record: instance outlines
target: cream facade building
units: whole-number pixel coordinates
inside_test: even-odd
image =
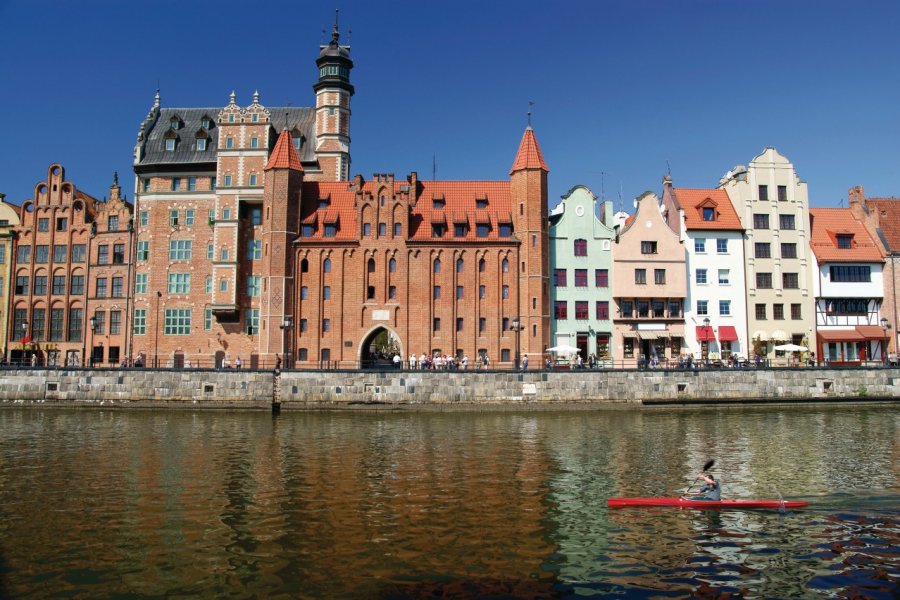
[[[13,227],[20,225],[19,213],[13,206],[5,202],[5,195],[0,193],[0,334],[3,340],[8,340],[7,331],[9,316],[8,310],[10,297],[11,281],[10,281],[12,258]],[[7,357],[7,348],[3,347],[1,356]]]
[[[812,285],[813,260],[810,244],[809,205],[807,184],[799,179],[791,162],[774,148],[768,147],[745,166],[736,166],[721,179],[718,187],[726,191],[739,215],[745,231],[744,243],[747,298],[747,323],[751,356],[758,352],[764,360],[776,358],[775,345],[793,343],[811,348],[814,341],[814,295]]]

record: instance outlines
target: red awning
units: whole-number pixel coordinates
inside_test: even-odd
[[[877,326],[868,325],[866,326],[857,326],[856,331],[868,340],[883,340],[889,337],[884,328]]]
[[[720,341],[738,341],[738,338],[735,327],[731,326],[720,326],[718,329],[718,336]]]
[[[865,338],[855,329],[833,330],[820,330],[816,333],[821,341],[828,341],[841,342],[839,341],[850,342],[863,341]]]
[[[713,329],[711,326],[697,326],[696,331],[698,341],[702,342],[706,342],[715,341],[715,337]]]

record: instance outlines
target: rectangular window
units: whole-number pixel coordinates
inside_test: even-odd
[[[392,285],[391,284],[388,288],[388,298],[391,299],[396,299],[396,286]]]
[[[719,300],[719,316],[731,316],[731,311],[730,309],[731,305],[731,300]]]
[[[792,214],[780,214],[779,217],[779,221],[780,229],[785,230],[795,230],[795,216]]]
[[[191,309],[165,309],[164,318],[164,329],[163,333],[166,335],[191,335]]]
[[[509,224],[500,223],[499,226],[499,237],[504,238],[508,238],[512,236],[512,226]]]
[[[234,141],[233,137],[229,136],[225,138],[225,148],[228,149],[232,149],[234,146]],[[233,115],[229,115],[230,121],[228,122],[233,122]]]
[[[680,300],[669,300],[669,318],[682,318],[682,306]]]
[[[440,299],[441,291],[441,287],[439,286],[433,286],[433,299],[438,300],[436,299]]]
[[[456,299],[460,300],[463,299],[464,295],[464,287],[462,286],[456,286]]]
[[[148,285],[148,273],[140,273],[135,275],[135,294],[143,294],[147,293]]]
[[[565,269],[558,268],[554,270],[554,287],[567,287],[567,270]]]
[[[456,331],[459,332],[463,331],[464,325],[464,319],[461,317],[457,317],[456,320]]]
[[[587,287],[588,283],[587,269],[575,269],[575,287]]]
[[[563,320],[567,319],[567,301],[554,301],[554,318],[558,320]]]
[[[50,330],[49,341],[54,342],[63,341],[64,313],[64,309],[55,308],[50,311]],[[70,340],[71,341],[78,341],[76,340]]]
[[[65,263],[67,259],[67,245],[54,245],[53,258],[53,262],[59,264]]]
[[[641,241],[641,254],[657,254],[657,241]]]
[[[49,231],[49,218],[38,218],[38,231],[45,232]]]
[[[134,335],[142,335],[146,334],[146,321],[147,309],[143,308],[135,308],[133,316],[134,319],[133,330]]]
[[[167,290],[169,294],[188,294],[190,291],[190,285],[191,277],[190,273],[168,273],[168,283]]]
[[[758,320],[767,320],[766,313],[766,304],[762,303],[755,304],[755,318]]]
[[[440,318],[433,318],[433,332],[439,332],[441,328],[441,322]]]
[[[255,136],[254,136],[250,138],[250,147],[251,149],[255,149],[259,147],[259,138]]]
[[[634,358],[634,346],[635,338],[629,338],[623,338],[623,352],[625,358]]]
[[[476,226],[476,237],[481,238],[488,238],[490,231],[490,225],[486,224],[478,223]]]
[[[758,185],[758,195],[760,201],[768,201],[768,185]]]
[[[784,320],[784,305],[779,303],[775,303],[777,304],[773,304],[773,320]]]
[[[84,295],[84,287],[85,275],[72,275],[70,281],[70,295]]]
[[[107,297],[108,289],[108,281],[106,277],[98,277],[96,280],[96,290],[95,297],[99,298],[103,298]]]
[[[99,245],[97,249],[98,249],[98,264],[102,265],[109,264],[109,245]]]
[[[171,178],[170,187],[171,191],[177,191],[182,189],[182,182],[181,178]]]
[[[730,285],[730,269],[718,269],[718,281],[719,285]]]
[[[871,282],[871,268],[868,266],[832,266],[830,269],[830,278],[832,282]]]
[[[787,186],[783,185],[777,185],[777,195],[778,201],[787,201]]]
[[[695,239],[694,245],[695,249],[695,253],[701,254],[706,252],[705,246],[706,244],[706,240],[702,238],[697,238],[699,239]]]
[[[17,248],[17,256],[16,261],[19,265],[30,262],[31,250],[31,246],[25,245],[19,245]]]
[[[797,258],[797,243],[781,243],[781,258]]]
[[[609,320],[609,301],[596,301],[596,319],[601,320]]]
[[[764,213],[755,213],[753,216],[753,225],[755,229],[769,229],[769,215]]]
[[[57,295],[65,295],[66,291],[66,275],[54,275],[52,281],[52,294]]]
[[[703,221],[709,221],[707,222],[715,221],[716,213],[714,207],[703,207],[702,211],[702,215]]]
[[[113,251],[112,264],[124,264],[125,256],[125,244],[113,244]]]
[[[245,314],[245,319],[246,333],[249,335],[257,335],[259,332],[259,309],[255,308],[246,309]]]
[[[175,148],[176,142],[175,138],[169,138],[165,139],[165,150],[168,152],[174,152]]]
[[[723,238],[717,238],[717,254],[728,254],[728,240]]]
[[[640,318],[645,318],[649,317],[649,310],[650,308],[649,301],[639,299],[637,302],[637,316]]]
[[[798,273],[783,273],[783,288],[788,289],[799,289],[799,278]]]
[[[666,285],[666,269],[654,269],[654,279],[656,285]]]
[[[141,240],[137,242],[136,258],[138,262],[143,262],[149,259],[149,240]]]
[[[62,232],[67,231],[68,225],[68,219],[65,217],[58,217],[56,220],[56,231]]]
[[[697,284],[708,284],[707,275],[707,269],[697,269],[695,275],[695,280]]]
[[[620,304],[620,309],[622,316],[626,318],[632,318],[634,309],[633,301],[627,300],[622,300]]]
[[[764,272],[762,273],[756,273],[756,287],[760,289],[772,289],[772,274],[768,272]]]
[[[111,277],[111,297],[115,298],[119,298],[123,297],[123,281],[124,281],[122,277]]]
[[[257,275],[247,275],[247,295],[250,297],[260,297],[260,289],[261,277]]]
[[[247,257],[248,260],[260,260],[262,257],[262,240],[249,240],[248,246]]]
[[[791,305],[791,320],[802,320],[802,313],[801,304],[797,303]]]
[[[74,244],[72,247],[72,263],[81,263],[85,262],[86,252],[86,244]]]
[[[41,264],[45,264],[49,262],[49,246],[45,245],[35,245],[35,263]]]
[[[115,310],[110,311],[110,325],[109,329],[111,335],[116,335],[121,333],[121,318],[122,314],[121,311]]]
[[[34,286],[33,295],[47,295],[47,289],[48,281],[46,276],[38,275],[34,277]]]
[[[212,309],[208,308],[204,310],[204,330],[208,331],[212,329],[213,316]]]
[[[595,269],[595,287],[605,288],[609,287],[608,269]]]
[[[839,234],[836,236],[837,240],[837,247],[840,249],[851,249],[852,247],[853,236],[845,234]]]
[[[575,301],[575,320],[587,320],[589,317],[589,305],[588,301]]]
[[[231,174],[225,174],[224,179],[224,186],[227,187],[231,187],[233,179]]]
[[[29,292],[29,285],[30,281],[29,276],[16,276],[15,283],[15,295],[27,295]]]
[[[73,308],[69,310],[67,340],[70,342],[82,341],[83,309],[79,308]],[[61,340],[62,322],[62,309],[54,309],[54,310],[59,310],[60,314],[59,320],[60,324],[60,338]]]
[[[207,277],[205,281],[205,293],[208,294],[212,294],[213,290],[213,282],[212,277]]]
[[[665,302],[662,300],[653,299],[652,304],[652,310],[654,318],[665,318]]]
[[[98,335],[104,335],[106,332],[106,315],[105,311],[96,311],[94,315],[93,330],[93,334]]]
[[[587,257],[587,241],[584,239],[575,239],[574,242],[574,256],[581,257]]]
[[[641,268],[634,270],[634,280],[635,284],[642,285],[646,285],[646,269]]]
[[[754,248],[755,258],[771,258],[771,254],[770,243],[760,243],[758,242],[754,244]]]
[[[169,261],[182,260],[190,260],[192,252],[192,240],[170,240],[169,245]]]
[[[5,264],[6,262],[6,246],[4,245],[0,245],[0,264]]]
[[[220,260],[223,261],[228,261],[229,259],[229,250],[227,247],[223,247],[220,251]]]
[[[323,292],[323,300],[329,300],[331,296],[331,287],[329,286],[323,286],[322,290]],[[371,298],[375,296],[373,292],[369,297]]]
[[[703,316],[708,315],[708,300],[697,300],[696,309],[697,315]]]
[[[324,231],[324,238],[332,238],[336,236],[337,230],[337,224],[325,224]]]
[[[109,232],[113,232],[118,231],[119,227],[119,215],[109,215],[108,218],[107,229]]]
[[[484,285],[479,285],[479,299],[485,299],[486,295],[486,286]]]
[[[487,319],[484,317],[480,317],[479,320],[479,333],[484,333],[486,330],[486,325]]]
[[[504,300],[509,298],[509,286],[505,284],[502,287],[502,299],[505,299]]]

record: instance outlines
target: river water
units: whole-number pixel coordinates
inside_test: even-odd
[[[811,597],[896,598],[900,592],[900,412],[896,405],[813,406],[511,412],[305,412],[272,416],[263,412],[0,409],[0,597],[416,598],[723,597]],[[810,509],[789,512],[606,508],[609,496],[672,496],[684,491],[709,457],[726,497],[804,499]]]

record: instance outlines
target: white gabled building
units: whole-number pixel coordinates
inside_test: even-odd
[[[856,363],[870,360],[883,361],[885,344],[889,334],[880,321],[880,312],[884,294],[883,255],[863,224],[854,218],[850,208],[810,208],[811,245],[814,264],[813,288],[816,301],[815,311],[817,336],[816,349],[819,360],[831,363]]]
[[[743,227],[727,193],[721,189],[702,189],[674,188],[668,175],[664,180],[663,203],[667,220],[672,225],[677,225],[687,254],[687,298],[685,304],[685,347],[695,360],[718,359],[727,360],[733,355],[745,359],[749,358],[746,310]]]

